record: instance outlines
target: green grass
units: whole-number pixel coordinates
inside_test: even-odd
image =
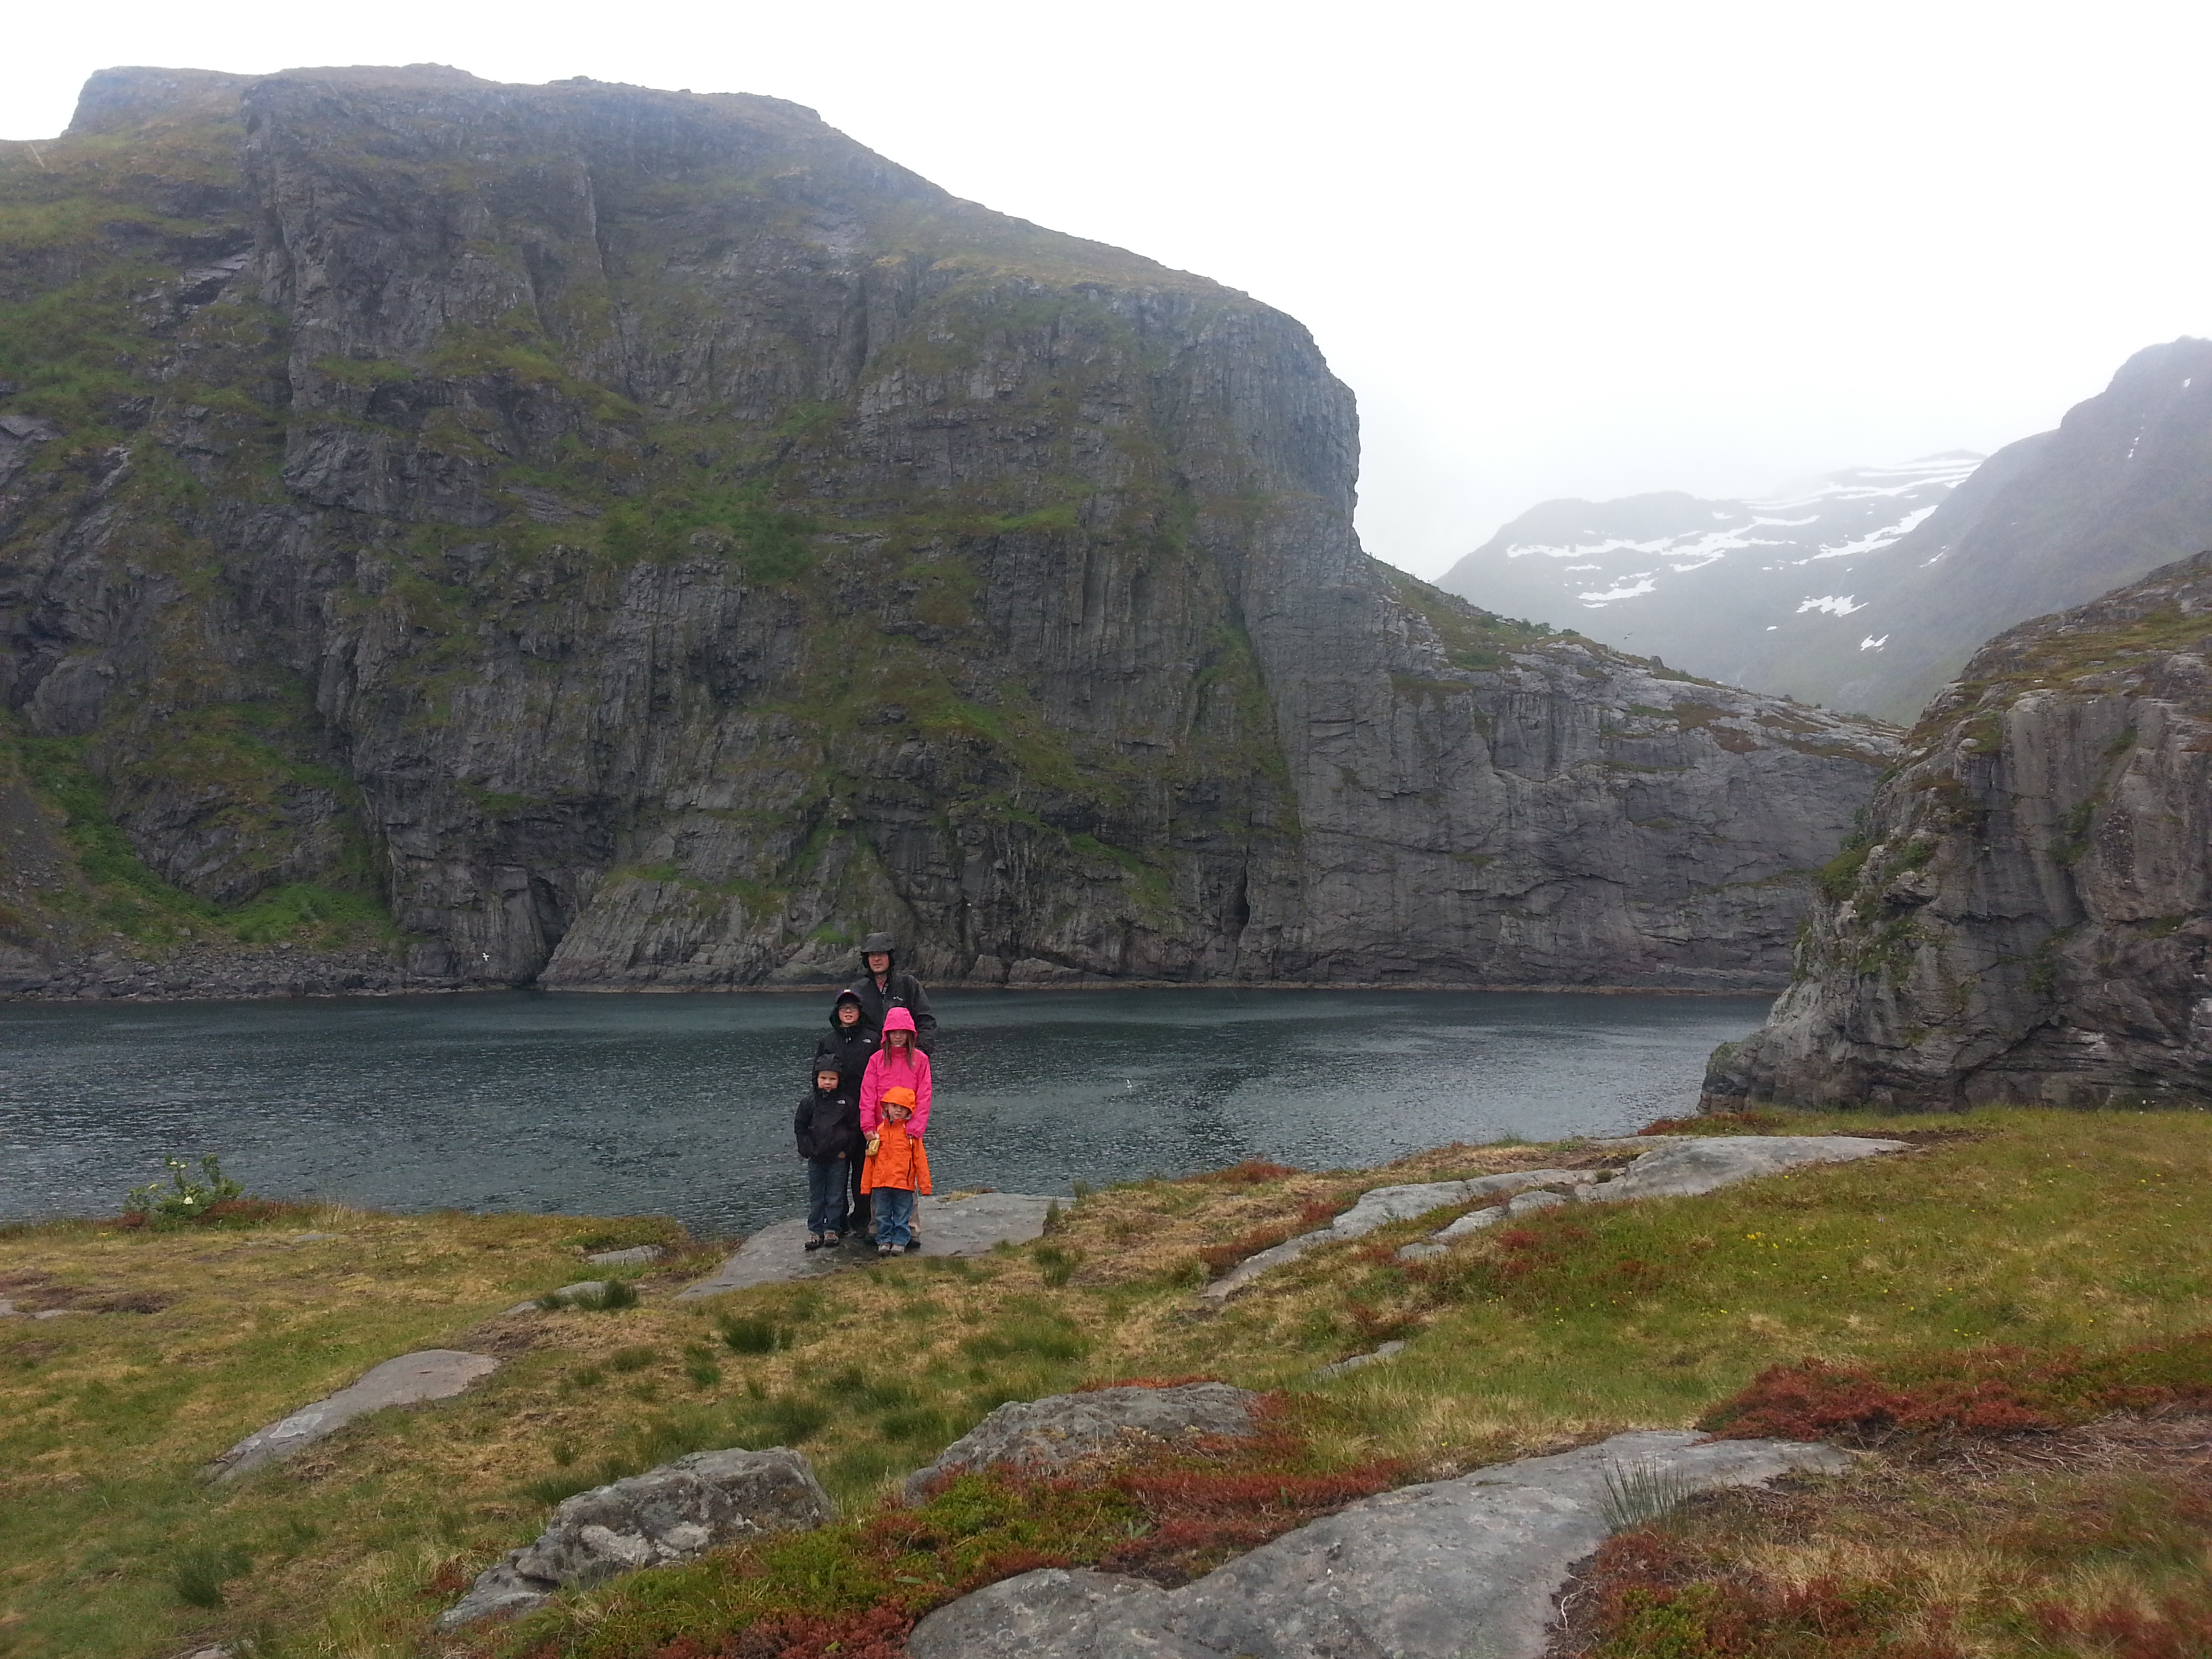
[[[470,1345],[485,1316],[579,1273],[576,1242],[672,1241],[665,1226],[516,1217],[331,1218],[341,1241],[290,1247],[276,1226],[148,1236],[79,1223],[0,1236],[0,1274],[36,1273],[88,1292],[135,1288],[167,1302],[156,1311],[0,1327],[0,1557],[12,1563],[10,1636],[28,1654],[161,1658],[196,1641],[258,1630],[304,1652],[413,1655],[441,1596],[537,1528],[558,1498],[691,1450],[727,1444],[803,1446],[849,1519],[819,1535],[707,1564],[605,1587],[532,1626],[548,1654],[642,1655],[649,1632],[726,1630],[736,1609],[838,1620],[928,1601],[988,1562],[1106,1559],[1108,1533],[1128,1540],[1127,1509],[1066,1507],[983,1483],[893,1550],[875,1531],[884,1482],[922,1465],[996,1404],[1099,1381],[1202,1374],[1288,1393],[1301,1470],[1442,1472],[1629,1427],[1687,1425],[1771,1364],[1808,1358],[1871,1366],[1992,1340],[2105,1352],[2212,1325],[2212,1115],[2017,1113],[1910,1123],[1970,1132],[1899,1159],[1814,1170],[1698,1199],[1576,1210],[1492,1231],[1416,1271],[1390,1255],[1420,1223],[1316,1252],[1203,1319],[1189,1297],[1198,1250],[1263,1226],[1330,1212],[1361,1186],[1541,1164],[1565,1154],[1548,1147],[1449,1148],[1365,1176],[1253,1166],[1231,1181],[1130,1182],[1069,1204],[1049,1243],[968,1262],[919,1258],[685,1304],[665,1292],[712,1258],[679,1255],[647,1278],[636,1308],[517,1316],[531,1335],[490,1382],[451,1402],[365,1420],[292,1466],[221,1489],[198,1486],[191,1472],[240,1436],[408,1347]],[[1316,1383],[1312,1369],[1391,1334],[1410,1339],[1397,1361]],[[1847,1117],[1784,1124],[1878,1132],[1886,1121]]]

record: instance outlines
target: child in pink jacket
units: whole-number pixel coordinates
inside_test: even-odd
[[[884,1095],[888,1089],[912,1090],[915,1105],[902,1126],[905,1135],[917,1144],[924,1139],[929,1121],[932,1086],[930,1058],[915,1045],[915,1019],[907,1008],[894,1006],[884,1013],[881,1045],[869,1059],[861,1081],[860,1114],[863,1135],[874,1139],[884,1121]],[[875,1237],[880,1254],[921,1249],[912,1227],[916,1194],[908,1188],[878,1188],[870,1193]]]

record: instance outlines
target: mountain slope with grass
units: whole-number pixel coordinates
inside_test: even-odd
[[[2212,1003],[2206,1000],[2212,909],[2206,811],[2212,788],[2212,553],[2201,553],[2081,607],[2021,625],[1994,639],[1928,710],[1870,805],[1863,830],[1826,870],[1799,951],[1798,977],[1758,1033],[1716,1053],[1705,1085],[1707,1106],[1728,1109],[1765,1101],[1926,1108],[2010,1101],[2125,1106],[2212,1104]]]
[[[167,1231],[70,1221],[0,1233],[0,1296],[61,1319],[0,1318],[0,1544],[9,1564],[0,1635],[38,1659],[155,1659],[248,1637],[271,1655],[428,1656],[432,1619],[568,1494],[703,1446],[799,1446],[844,1508],[840,1522],[569,1595],[520,1625],[473,1632],[464,1651],[514,1659],[891,1655],[914,1618],[971,1587],[1057,1561],[1179,1583],[1364,1494],[1646,1427],[1829,1437],[1863,1454],[1856,1472],[1755,1498],[1699,1500],[1594,1564],[1573,1650],[1624,1659],[1911,1652],[1920,1659],[2145,1659],[2184,1653],[2212,1614],[2200,1565],[2212,1531],[2201,1443],[2212,1436],[2212,1117],[2010,1111],[1720,1124],[1898,1136],[1917,1151],[1749,1182],[1704,1196],[1542,1211],[1409,1263],[1395,1254],[1450,1217],[1442,1211],[1311,1253],[1212,1311],[1192,1294],[1214,1272],[1386,1184],[1622,1161],[1619,1150],[1582,1145],[1441,1148],[1381,1170],[1308,1172],[1262,1164],[1083,1194],[1044,1240],[974,1260],[918,1258],[693,1303],[671,1297],[720,1256],[657,1223],[257,1208]],[[1266,1432],[1254,1443],[1108,1461],[1062,1479],[966,1476],[919,1508],[893,1502],[897,1485],[1000,1402],[1103,1382],[1197,1375],[1269,1392]],[[193,1472],[240,1437],[400,1352],[435,1346],[500,1356],[500,1372],[459,1398],[363,1419],[289,1463],[216,1487]],[[580,1252],[643,1242],[672,1246],[629,1307],[502,1311],[578,1276]],[[1393,1361],[1326,1378],[1316,1368],[1394,1339],[1408,1344]]]
[[[960,202],[781,100],[574,82],[515,88],[423,65],[243,76],[125,69],[95,76],[66,136],[0,147],[0,799],[36,854],[0,915],[0,988],[47,995],[507,985],[711,988],[842,977],[859,935],[887,927],[932,978],[1003,984],[1085,978],[1763,987],[1777,983],[1812,868],[1831,855],[1888,750],[1888,732],[1720,688],[1476,609],[1366,558],[1350,528],[1358,441],[1352,401],[1297,322],[1214,283]]]

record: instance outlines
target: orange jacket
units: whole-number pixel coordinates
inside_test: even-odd
[[[922,1143],[908,1133],[904,1125],[886,1121],[878,1125],[877,1150],[866,1157],[862,1171],[861,1190],[864,1194],[878,1188],[909,1189],[924,1195],[932,1192],[927,1159]]]

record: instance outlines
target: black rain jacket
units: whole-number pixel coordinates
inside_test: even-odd
[[[799,1156],[810,1160],[853,1155],[860,1151],[864,1144],[860,1128],[857,1091],[842,1085],[829,1092],[812,1087],[801,1096],[793,1121]]]
[[[866,975],[848,988],[860,1000],[863,1022],[872,1036],[879,1038],[885,1014],[891,1006],[905,1006],[914,1017],[916,1026],[916,1045],[924,1054],[933,1051],[937,1021],[926,991],[915,975],[899,968],[895,952],[884,983],[880,988],[872,975]]]
[[[831,1064],[838,1070],[842,1085],[857,1097],[867,1061],[879,1045],[879,1025],[870,1027],[864,1001],[856,991],[845,991],[839,994],[838,1003],[849,999],[862,1007],[862,1018],[854,1027],[848,1029],[838,1023],[835,1004],[830,1017],[830,1030],[818,1037],[814,1055],[816,1064]]]

